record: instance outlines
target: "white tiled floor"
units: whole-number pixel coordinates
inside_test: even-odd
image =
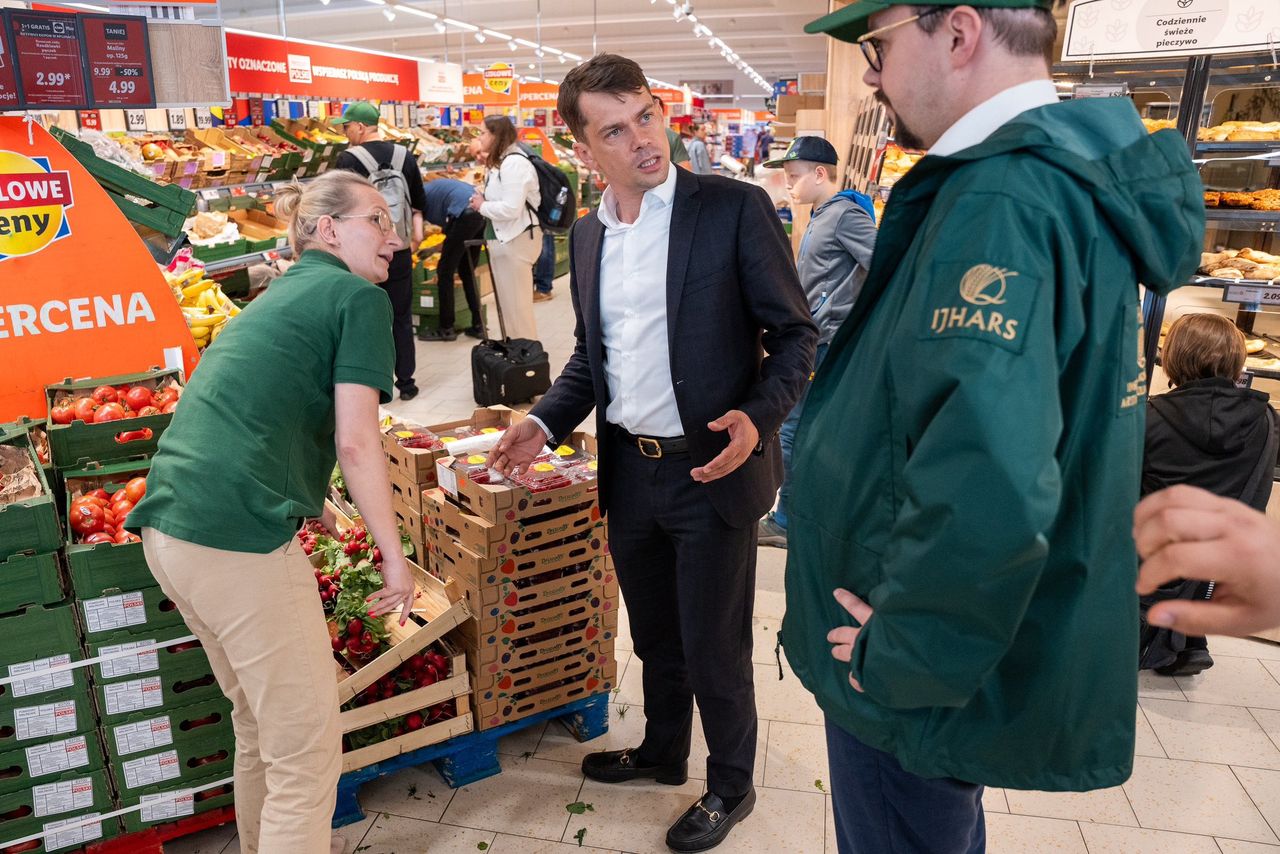
[[[1091,854],[1280,854],[1280,645],[1214,637],[1209,644],[1218,665],[1200,677],[1178,680],[1142,674],[1135,775],[1122,787],[1084,795],[989,790],[985,799],[990,851],[994,854],[1077,852]],[[643,725],[639,661],[632,656],[624,609],[619,647],[620,690],[614,698],[609,735],[581,746],[558,724],[536,726],[501,743],[503,774],[457,791],[450,790],[431,767],[409,770],[365,787],[361,796],[368,820],[342,830],[350,854],[447,854],[487,850],[495,854],[571,854],[575,851],[662,852],[665,829],[703,790],[705,742],[696,737],[688,784],[682,787],[600,785],[584,779],[577,765],[586,751],[638,744]],[[827,779],[825,746],[818,709],[792,676],[779,683],[772,639],[784,610],[782,587],[785,554],[762,548],[757,592],[755,654],[760,729],[757,809],[721,849],[730,853],[836,852],[830,797],[818,788]],[[418,344],[419,399],[388,408],[427,425],[466,417],[472,410],[469,338],[452,344]],[[557,370],[572,349],[572,309],[562,280],[555,300],[535,306],[541,337]],[[168,854],[235,854],[234,828],[220,828],[166,845]],[[579,817],[564,807],[580,800],[593,808]]]

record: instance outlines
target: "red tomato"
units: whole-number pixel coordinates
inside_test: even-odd
[[[99,404],[104,404],[118,401],[119,397],[119,393],[116,388],[108,385],[103,385],[96,388],[92,394],[92,399]]]
[[[151,390],[143,386],[136,386],[129,389],[125,397],[125,402],[128,407],[135,411],[139,411],[152,404],[152,395]]]
[[[163,414],[172,414],[175,410],[178,403],[178,399],[173,399],[164,405],[161,410]]]
[[[94,414],[93,423],[102,423],[124,419],[125,415],[124,408],[118,403],[107,403],[99,407]]]
[[[114,541],[117,544],[122,544],[136,542],[141,542],[140,537],[127,531],[122,528],[115,536]]]
[[[122,512],[126,512],[136,504],[129,498],[126,490],[119,490],[113,497],[111,504],[111,509],[118,515]],[[127,508],[123,511],[119,508],[123,505]]]
[[[76,419],[89,423],[93,422],[94,413],[99,404],[92,397],[83,397],[78,399],[74,402],[73,407]]]
[[[162,408],[167,403],[178,399],[178,391],[172,386],[168,386],[153,395],[153,405]]]
[[[141,408],[138,412],[139,417],[147,417],[162,414],[160,408],[153,405],[148,405]]]
[[[81,535],[85,535],[105,530],[106,524],[106,509],[89,502],[85,502],[73,506],[69,521],[72,530]]]
[[[126,484],[125,490],[129,500],[136,504],[146,495],[146,479],[143,477],[135,477]]]
[[[110,500],[110,495],[104,488],[99,488],[85,494],[105,501]]]
[[[76,417],[75,410],[70,399],[64,399],[54,404],[51,410],[52,421],[56,424],[63,425],[71,423]]]
[[[110,536],[103,532],[96,532],[85,537],[82,542],[86,544],[94,545],[102,543],[112,543],[116,541]]]

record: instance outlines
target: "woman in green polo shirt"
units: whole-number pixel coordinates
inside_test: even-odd
[[[130,514],[129,527],[141,530],[147,561],[158,582],[202,642],[223,691],[234,704],[236,809],[241,851],[268,854],[316,854],[343,849],[330,828],[341,764],[337,690],[330,642],[311,566],[295,535],[305,518],[324,516],[324,496],[336,458],[374,540],[391,545],[400,541],[378,431],[378,406],[391,400],[394,357],[390,300],[374,283],[385,280],[393,252],[400,247],[386,203],[365,177],[335,171],[306,186],[288,186],[277,195],[276,214],[288,221],[297,263],[236,318],[203,357],[160,444],[147,480],[147,495]],[[402,623],[412,610],[413,584],[401,550],[390,547],[383,555],[384,589],[374,596],[371,614],[399,611]]]

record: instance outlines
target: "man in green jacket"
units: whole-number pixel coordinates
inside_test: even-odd
[[[1130,522],[1138,494],[1146,388],[1139,283],[1162,294],[1180,285],[1197,266],[1203,237],[1202,189],[1182,138],[1168,130],[1148,137],[1130,101],[1117,99],[1058,102],[1048,69],[1056,29],[1047,0],[971,0],[970,5],[911,6],[900,0],[858,0],[806,28],[861,44],[871,66],[865,78],[895,114],[898,142],[931,150],[892,190],[865,287],[814,379],[796,439],[784,643],[790,664],[825,712],[840,852],[979,852],[985,850],[982,785],[1043,790],[1083,790],[1120,785],[1131,773],[1136,705],[1137,567]]]

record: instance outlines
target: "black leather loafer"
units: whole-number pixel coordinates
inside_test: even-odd
[[[584,758],[582,765],[583,773],[590,779],[605,783],[617,783],[640,779],[652,779],[661,784],[668,785],[683,785],[687,780],[687,762],[670,765],[639,765],[634,748],[629,748],[621,751],[611,751],[591,754]]]
[[[670,849],[681,854],[691,854],[715,848],[724,840],[734,826],[747,817],[752,811],[756,802],[756,793],[753,787],[735,809],[730,813],[726,813],[723,802],[716,794],[708,793],[688,810],[668,831],[666,842]]]

